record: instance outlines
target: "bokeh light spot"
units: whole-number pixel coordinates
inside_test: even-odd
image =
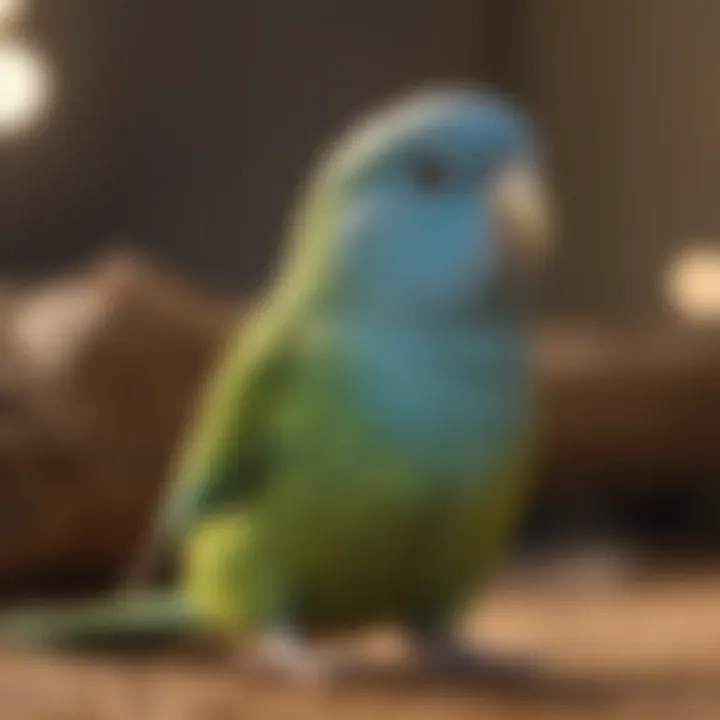
[[[0,135],[5,135],[20,131],[31,125],[41,117],[47,105],[50,90],[49,73],[41,57],[29,47],[15,43],[0,44]]]

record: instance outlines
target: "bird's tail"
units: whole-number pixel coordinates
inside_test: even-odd
[[[197,618],[182,595],[177,590],[100,599],[63,607],[39,607],[11,612],[0,616],[0,646],[42,649],[106,649],[144,645],[156,641],[180,638],[193,634],[198,628]]]

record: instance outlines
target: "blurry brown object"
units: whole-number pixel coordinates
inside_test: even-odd
[[[539,338],[537,363],[544,395],[545,461],[545,481],[637,485],[676,481],[712,483],[720,489],[720,331],[716,328],[675,327],[630,329],[614,327],[546,327]]]
[[[41,578],[79,576],[117,572],[133,556],[150,515],[179,435],[187,419],[197,387],[233,322],[235,310],[207,299],[177,281],[130,257],[109,258],[84,272],[41,287],[11,292],[0,306],[0,587]]]

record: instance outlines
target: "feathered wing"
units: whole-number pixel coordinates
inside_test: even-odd
[[[218,512],[230,503],[234,506],[250,500],[262,485],[268,460],[267,439],[267,426],[274,396],[284,367],[283,336],[278,324],[265,313],[259,313],[252,325],[240,328],[231,340],[200,398],[194,421],[191,425],[168,489],[168,496],[160,505],[160,514],[152,530],[152,539],[142,550],[142,554],[131,575],[131,584],[140,585],[145,583],[162,555],[179,547],[187,531],[208,516]]]

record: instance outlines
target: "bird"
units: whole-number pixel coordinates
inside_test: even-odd
[[[536,305],[534,289],[552,238],[552,216],[544,150],[526,110],[497,91],[469,83],[417,89],[380,104],[360,117],[320,155],[290,214],[281,255],[249,319],[233,334],[201,392],[157,522],[157,546],[178,548],[178,578],[171,588],[139,590],[66,608],[20,609],[0,623],[0,637],[46,648],[90,645],[155,634],[206,634],[231,640],[239,649],[254,641],[269,667],[292,679],[331,677],[333,670],[311,643],[313,633],[363,629],[377,622],[395,622],[421,656],[435,669],[485,668],[491,655],[463,640],[457,626],[469,604],[486,588],[517,531],[529,492],[539,419],[528,350],[529,326]]]

